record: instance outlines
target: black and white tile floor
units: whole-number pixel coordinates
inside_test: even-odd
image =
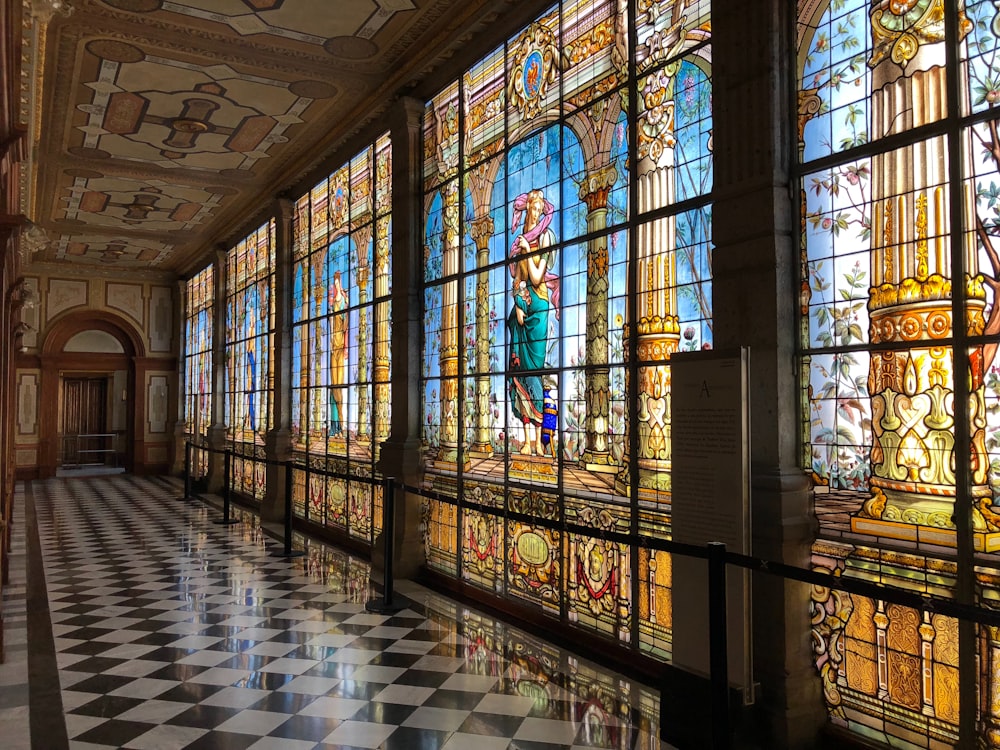
[[[383,748],[387,750],[546,750],[588,748],[659,750],[657,693],[559,648],[413,584],[399,584],[411,606],[389,617],[366,612],[365,603],[370,596],[367,564],[322,544],[308,543],[306,557],[291,560],[270,556],[277,545],[267,540],[251,515],[232,528],[213,524],[219,512],[197,501],[177,501],[177,487],[164,480],[120,476],[30,483],[26,490],[37,514],[66,737],[70,748],[306,750],[320,748]],[[36,736],[33,745],[58,750],[60,733],[53,730],[53,745]]]

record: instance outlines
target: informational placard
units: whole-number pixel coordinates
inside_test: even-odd
[[[671,430],[672,540],[701,547],[711,542],[725,542],[727,551],[750,554],[749,460],[750,455],[749,434],[748,349],[733,351],[706,351],[671,355]],[[676,666],[698,674],[709,675],[708,561],[678,554],[673,556],[673,659]],[[728,660],[730,685],[748,690],[752,684],[749,595],[749,573],[744,569],[727,567]]]

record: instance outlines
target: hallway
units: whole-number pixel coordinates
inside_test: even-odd
[[[27,520],[28,600],[41,591],[34,555],[42,556],[52,636],[29,615],[35,748],[237,749],[384,748],[388,750],[552,750],[570,748],[658,749],[659,693],[407,581],[397,588],[410,599],[410,606],[392,617],[367,613],[368,565],[326,545],[308,543],[306,557],[288,560],[270,554],[281,546],[264,535],[253,516],[241,514],[242,523],[229,527],[214,524],[220,513],[199,502],[181,502],[176,483],[161,479],[115,476],[27,483],[17,494],[23,502],[14,535],[21,537]],[[12,670],[24,671],[24,661],[0,665],[0,687],[13,684]],[[39,548],[30,538],[32,507],[37,521]],[[0,709],[11,711],[9,695]]]

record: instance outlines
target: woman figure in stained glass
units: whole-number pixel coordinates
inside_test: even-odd
[[[512,411],[522,427],[521,454],[541,456],[544,452],[541,429],[544,417],[544,391],[542,377],[537,371],[544,367],[548,335],[550,310],[557,310],[558,296],[558,278],[549,271],[553,253],[535,252],[554,244],[555,236],[550,226],[555,208],[544,196],[541,190],[536,189],[515,198],[512,228],[516,230],[523,215],[524,219],[523,231],[513,243],[509,268],[512,278],[513,307],[507,319],[507,326],[510,334],[509,389]]]
[[[330,436],[340,436],[343,432],[344,406],[344,388],[347,382],[347,312],[348,296],[342,285],[340,270],[333,274],[333,284],[329,291],[329,303],[332,314],[330,325],[330,380],[332,388],[332,398],[330,406]]]
[[[256,431],[255,399],[256,391],[256,359],[255,346],[256,342],[255,325],[256,306],[255,301],[248,301],[246,314],[247,338],[245,343],[246,353],[246,396],[247,408],[244,427],[249,432]]]

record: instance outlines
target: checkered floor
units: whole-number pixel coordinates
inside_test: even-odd
[[[121,476],[32,483],[27,487],[36,507],[66,728],[71,748],[245,749],[380,748],[387,750],[541,750],[599,748],[658,750],[658,694],[541,640],[409,583],[399,584],[410,606],[392,617],[367,613],[364,606],[370,595],[367,564],[322,544],[308,543],[306,557],[288,560],[269,554],[281,546],[266,538],[252,515],[231,528],[213,524],[219,513],[201,503],[177,501],[177,487],[163,480]]]

